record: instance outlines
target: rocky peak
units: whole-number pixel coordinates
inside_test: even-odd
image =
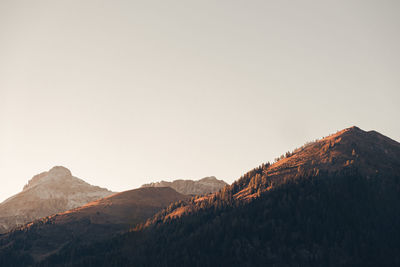
[[[36,219],[72,209],[83,205],[87,203],[113,194],[114,193],[106,189],[91,185],[76,177],[72,176],[71,171],[64,167],[60,166],[56,166],[49,170],[36,175],[24,186],[23,191],[9,198],[0,204],[0,233],[8,230],[13,227],[29,222]]]
[[[23,190],[26,190],[34,187],[40,184],[42,184],[46,182],[57,182],[57,180],[61,180],[64,178],[72,178],[72,174],[70,170],[62,166],[56,166],[54,167],[48,171],[40,173],[41,174],[36,175],[30,180],[28,182],[23,188]]]
[[[142,185],[142,187],[170,187],[182,194],[191,195],[202,195],[216,192],[228,184],[222,180],[218,180],[215,176],[209,176],[211,177],[206,177],[196,181],[190,180],[175,180],[171,182],[164,181],[147,184]]]
[[[50,169],[48,173],[51,175],[56,176],[72,176],[72,174],[70,170],[62,166],[56,166],[51,169]]]

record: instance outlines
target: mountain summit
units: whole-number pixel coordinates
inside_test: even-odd
[[[364,131],[357,127],[353,126],[314,142],[307,143],[303,147],[296,149],[291,153],[287,153],[285,157],[271,166],[268,173],[272,175],[284,172],[292,173],[297,171],[296,167],[307,168],[314,168],[324,170],[334,171],[353,164],[359,167],[364,167],[360,170],[366,175],[372,175],[376,172],[377,168],[392,168],[400,163],[399,143],[375,131]],[[382,161],[383,157],[388,160]]]
[[[113,193],[106,189],[91,185],[78,178],[74,177],[67,168],[60,166],[56,166],[46,172],[41,173],[35,176],[26,184],[21,192],[7,199],[0,204],[0,233],[5,232],[14,227],[31,221],[43,217],[75,208],[97,199],[105,197]]]
[[[57,180],[61,182],[62,182],[63,179],[68,179],[72,177],[72,174],[70,170],[62,166],[56,166],[46,172],[44,172],[34,176],[31,180],[27,181],[29,183],[24,186],[23,191],[28,190],[40,184],[47,183],[55,182]]]

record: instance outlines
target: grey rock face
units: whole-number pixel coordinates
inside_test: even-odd
[[[82,206],[87,203],[113,194],[114,193],[106,189],[91,185],[78,178],[74,177],[68,169],[59,165],[46,172],[41,173],[35,176],[24,186],[23,191],[7,199],[0,204],[0,233],[6,232],[14,227],[30,222],[37,219]]]
[[[218,180],[213,176],[210,177],[206,177],[202,179],[196,181],[190,180],[175,180],[172,182],[163,181],[152,183],[142,185],[142,187],[170,187],[182,194],[191,195],[202,195],[216,192],[228,184],[222,180]]]

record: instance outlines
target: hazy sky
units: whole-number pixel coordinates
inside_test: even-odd
[[[309,141],[355,124],[365,130],[374,129],[396,140],[400,141],[400,1],[336,1],[187,1],[120,1],[83,1],[36,1],[0,0],[0,201],[18,192],[31,177],[56,165],[67,166],[74,175],[94,184],[118,191],[135,188],[146,182],[184,178],[195,179],[213,175],[230,183],[247,171]]]

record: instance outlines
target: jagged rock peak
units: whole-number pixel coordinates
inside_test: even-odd
[[[37,175],[33,176],[23,188],[23,190],[26,190],[35,186],[41,183],[45,180],[54,179],[59,179],[65,177],[72,177],[72,173],[71,172],[68,168],[61,166],[54,166],[54,167],[49,170],[50,171],[43,172]]]
[[[5,232],[14,227],[34,220],[43,217],[66,211],[84,205],[89,202],[111,195],[113,192],[101,187],[90,185],[83,180],[76,177],[72,176],[71,171],[64,167],[60,166],[56,166],[47,171],[36,175],[24,186],[23,191],[7,199],[0,204],[0,234]]]

